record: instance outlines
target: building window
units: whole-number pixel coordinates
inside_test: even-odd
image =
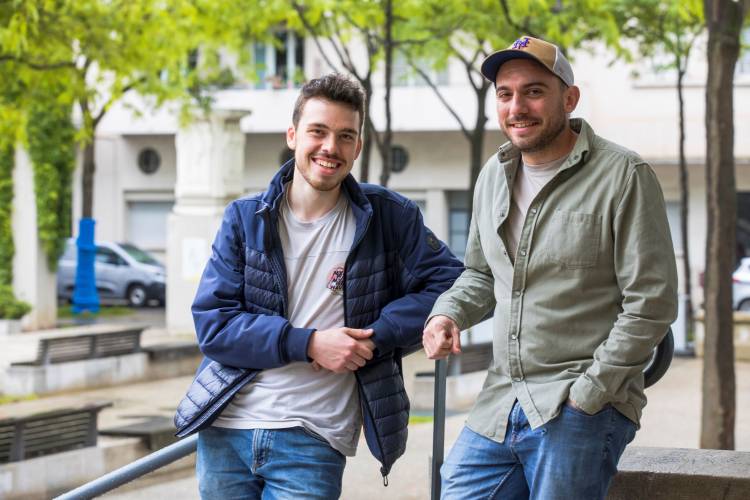
[[[154,148],[148,147],[141,150],[138,155],[137,161],[139,169],[145,174],[153,174],[160,168],[161,160],[159,153]]]
[[[255,43],[253,49],[254,61],[258,77],[257,89],[278,89],[299,87],[304,80],[304,39],[299,37],[292,31],[281,31],[276,34],[274,43]]]
[[[427,84],[422,76],[412,68],[405,57],[399,53],[395,53],[393,59],[392,78],[393,86],[402,87],[413,87],[426,86]],[[444,86],[449,84],[449,77],[447,68],[436,70],[423,61],[418,61],[417,65],[419,69],[426,73],[434,84],[440,86]]]
[[[470,217],[470,210],[469,195],[468,191],[447,191],[449,212],[449,225],[448,246],[459,259],[463,260],[465,255]]]
[[[127,241],[142,249],[151,251],[164,252],[166,248],[167,216],[171,211],[174,204],[172,201],[129,201],[128,205],[127,230]]]
[[[391,171],[394,173],[398,173],[403,172],[406,168],[408,164],[409,160],[409,156],[408,151],[404,146],[400,145],[391,145]]]

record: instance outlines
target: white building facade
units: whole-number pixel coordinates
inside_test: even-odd
[[[138,119],[123,104],[111,109],[97,130],[94,214],[97,221],[97,240],[129,241],[156,254],[168,263],[167,325],[174,330],[192,329],[189,307],[224,205],[233,198],[264,189],[286,155],[285,132],[290,122],[300,74],[312,79],[330,70],[312,44],[289,35],[284,53],[277,49],[256,47],[256,57],[264,57],[269,71],[261,84],[220,91],[216,96],[216,114],[207,121],[180,128],[175,114],[163,109]],[[678,260],[683,254],[679,230],[679,198],[677,98],[674,75],[653,73],[643,66],[637,79],[623,62],[609,66],[611,55],[597,51],[573,53],[573,66],[582,97],[575,115],[585,118],[599,135],[636,151],[653,166],[664,190]],[[465,195],[469,185],[469,147],[456,122],[428,87],[419,84],[419,77],[399,77],[401,84],[392,90],[394,141],[408,152],[408,164],[403,172],[393,173],[388,186],[416,200],[422,208],[428,225],[459,254],[463,254],[468,209]],[[703,296],[696,279],[704,267],[706,230],[705,155],[705,52],[697,46],[685,83],[687,147],[690,181],[689,249],[696,307]],[[750,131],[750,59],[746,54],[738,66],[734,92],[736,177],[739,203],[740,242],[750,254]],[[475,97],[460,66],[451,67],[437,77],[441,90],[468,124],[474,121]],[[484,157],[490,157],[503,140],[496,122],[491,92],[486,104],[488,117]],[[384,124],[382,104],[383,88],[379,85],[373,98],[373,119],[380,128]],[[375,150],[371,162],[370,182],[378,181],[381,163]],[[80,211],[80,186],[75,184],[74,206]],[[375,83],[382,82],[382,76],[376,74]],[[220,148],[239,148],[234,153]],[[352,173],[358,178],[358,163]]]

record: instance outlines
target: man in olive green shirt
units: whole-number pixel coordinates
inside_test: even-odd
[[[463,275],[436,302],[422,337],[427,355],[434,360],[460,353],[460,330],[471,327],[493,310],[493,359],[483,388],[461,434],[442,468],[443,499],[483,498],[594,499],[604,498],[625,445],[633,439],[645,403],[643,371],[655,346],[661,341],[676,316],[676,267],[662,192],[652,169],[636,154],[597,136],[583,119],[570,119],[581,93],[574,84],[572,68],[557,46],[525,36],[508,48],[491,54],[482,65],[482,74],[495,84],[499,125],[509,140],[485,165],[477,181]]]

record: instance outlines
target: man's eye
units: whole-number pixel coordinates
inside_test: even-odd
[[[506,92],[498,92],[497,94],[497,98],[500,99],[506,99],[510,97],[510,93]]]
[[[543,94],[542,89],[534,88],[533,88],[528,91],[528,93],[529,95],[534,96],[538,96]]]
[[[348,141],[353,141],[354,139],[354,135],[352,134],[343,134],[339,137],[341,137],[341,139]]]

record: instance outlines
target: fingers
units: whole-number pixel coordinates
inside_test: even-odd
[[[351,337],[358,340],[362,339],[366,339],[370,337],[374,333],[374,329],[361,329],[345,328],[341,328],[342,331]]]
[[[451,353],[457,354],[460,353],[460,331],[457,325],[452,319],[445,316],[434,316],[428,323],[423,333],[423,344],[426,354],[429,359],[442,359],[446,357]]]
[[[454,324],[450,331],[451,341],[452,346],[451,351],[454,354],[460,354],[461,351],[460,332],[457,326]]]

